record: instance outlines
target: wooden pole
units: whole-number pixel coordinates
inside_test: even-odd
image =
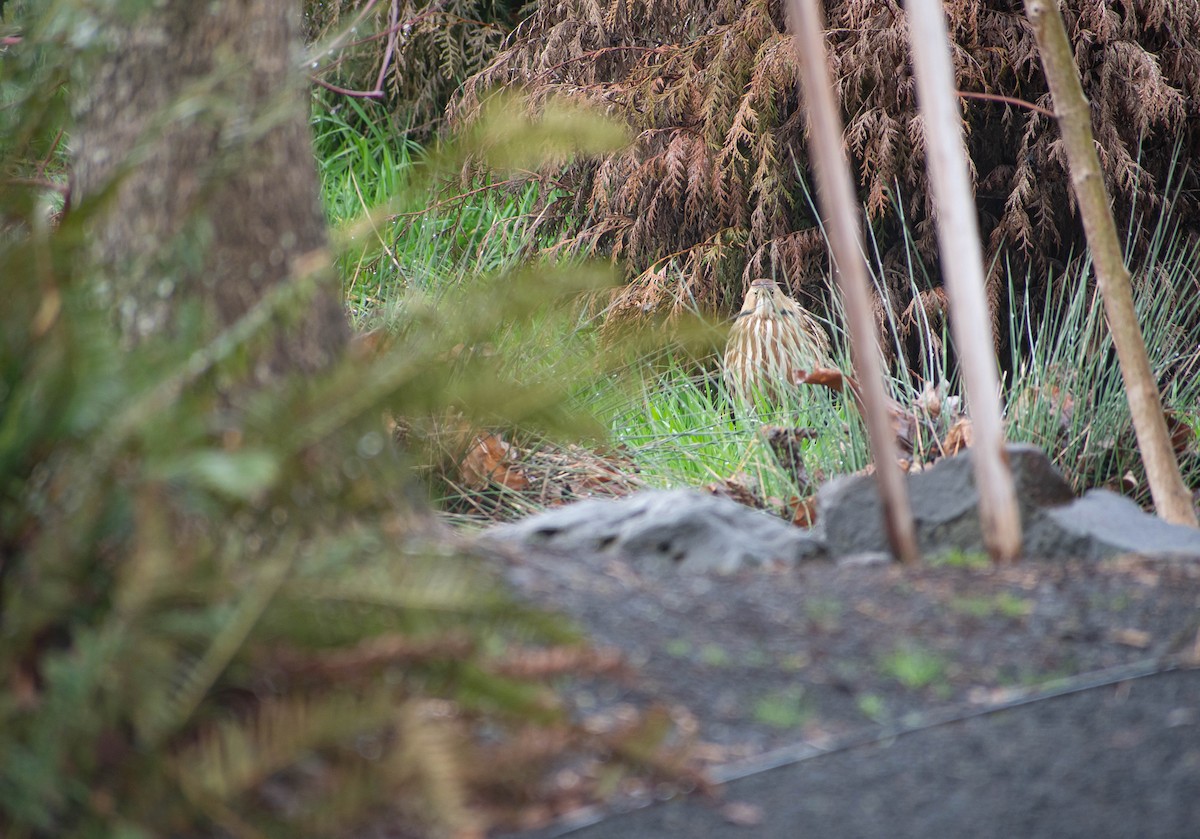
[[[1170,523],[1198,526],[1189,491],[1184,485],[1166,426],[1156,380],[1148,360],[1132,300],[1131,283],[1101,172],[1091,125],[1090,106],[1084,94],[1059,8],[1054,0],[1025,0],[1026,13],[1032,25],[1068,158],[1072,185],[1077,199],[1107,319],[1117,353],[1138,442],[1157,514]]]
[[[1014,562],[1021,552],[1021,524],[1013,479],[1004,454],[1004,436],[993,334],[986,300],[984,271],[975,203],[969,177],[944,10],[941,0],[907,0],[910,42],[925,139],[926,158],[934,196],[943,281],[947,288],[950,307],[950,323],[963,372],[974,435],[971,456],[978,496],[984,543],[994,562]]]
[[[851,342],[852,362],[861,382],[866,424],[876,467],[875,474],[882,501],[885,528],[894,555],[907,564],[919,562],[919,554],[904,475],[897,466],[897,453],[889,420],[880,355],[872,314],[851,175],[842,145],[843,129],[831,82],[819,0],[790,0],[790,24],[798,49],[811,152],[821,204],[827,216],[835,272],[843,293]]]

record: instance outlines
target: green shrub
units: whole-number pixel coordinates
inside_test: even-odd
[[[334,835],[384,811],[413,830],[476,829],[534,797],[545,767],[567,753],[620,755],[639,766],[655,763],[661,724],[600,736],[585,733],[543,683],[548,675],[606,670],[562,622],[515,604],[480,557],[465,554],[421,502],[408,461],[390,439],[382,417],[456,410],[472,422],[517,424],[554,435],[579,428],[579,418],[564,409],[570,389],[548,374],[513,381],[501,360],[482,353],[450,354],[455,345],[480,346],[538,311],[550,318],[563,298],[595,290],[595,272],[508,274],[459,288],[452,309],[414,298],[392,348],[350,358],[321,373],[252,385],[256,357],[307,298],[314,277],[293,277],[215,336],[197,311],[181,319],[178,333],[123,346],[111,313],[100,308],[86,265],[88,213],[106,211],[101,200],[49,223],[43,184],[8,178],[0,184],[0,517],[0,832],[6,836]],[[54,60],[4,64],[0,172],[37,172],[63,122],[47,90],[61,81]],[[343,228],[347,238],[364,235],[370,220]],[[559,655],[556,668],[538,663],[547,649]]]
[[[566,733],[571,725],[534,682],[501,674],[501,663],[527,646],[576,642],[570,632],[511,603],[479,562],[448,552],[407,488],[411,479],[380,424],[381,412],[437,404],[435,352],[411,344],[372,363],[348,363],[313,382],[284,381],[235,407],[220,405],[210,381],[236,382],[261,333],[242,324],[203,347],[184,339],[120,349],[106,314],[92,308],[87,283],[66,270],[38,269],[39,255],[61,254],[81,222],[74,216],[56,231],[22,237],[0,254],[9,270],[24,265],[21,282],[6,282],[0,357],[0,509],[0,674],[0,825],[6,835],[157,835],[217,827],[236,833],[286,823],[317,835],[362,818],[381,800],[395,801],[413,821],[465,827],[478,800],[468,730],[480,719],[512,738],[534,721]],[[547,393],[509,384],[510,406],[547,405]],[[434,714],[435,698],[454,711]],[[260,797],[275,788],[274,806]]]

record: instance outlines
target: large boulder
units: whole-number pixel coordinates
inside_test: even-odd
[[[1112,555],[1132,553],[1144,556],[1170,558],[1200,558],[1200,530],[1171,524],[1145,512],[1131,499],[1103,489],[1093,489],[1069,505],[1047,510],[1037,526],[1029,529],[1024,538],[1025,553],[1030,556],[1070,556],[1088,559],[1101,559]]]
[[[1123,553],[1200,556],[1200,531],[1168,524],[1142,511],[1135,503],[1112,493],[1094,490],[1077,500],[1067,482],[1040,449],[1029,445],[1009,445],[1006,450],[1014,479],[1023,530],[1023,553],[1030,557],[1101,558]],[[926,556],[952,551],[975,552],[984,550],[970,450],[942,460],[923,473],[908,476],[907,481],[919,547]],[[873,476],[859,475],[837,479],[823,486],[818,494],[818,534],[831,555],[838,557],[886,552],[889,548],[882,522],[881,504]]]
[[[483,538],[505,542],[526,544],[566,554],[590,553],[619,555],[642,572],[661,573],[670,571],[732,573],[743,568],[780,564],[790,566],[804,559],[824,555],[816,535],[792,526],[775,517],[722,498],[690,490],[650,490],[614,500],[591,499],[543,512],[514,523],[491,528]]]
[[[557,508],[487,530],[484,540],[534,547],[566,556],[617,555],[640,572],[655,574],[685,572],[729,574],[748,567],[792,566],[805,559],[832,557],[839,560],[885,559],[890,555],[874,477],[860,474],[831,481],[818,491],[818,522],[812,530],[802,530],[768,514],[722,498],[690,490],[651,490],[618,499],[592,499]],[[1006,449],[1016,486],[1023,529],[1023,553],[1030,558],[1074,558],[1099,559],[1119,554],[1200,557],[1200,531],[1168,524],[1142,511],[1134,502],[1112,493],[1095,489],[1079,499],[1042,451],[1030,445],[1011,445]],[[924,555],[985,551],[969,449],[907,479],[919,546]]]

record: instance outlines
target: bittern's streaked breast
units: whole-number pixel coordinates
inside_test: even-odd
[[[729,392],[744,403],[752,403],[756,392],[773,399],[790,389],[793,371],[832,366],[829,341],[821,325],[798,303],[783,292],[772,279],[756,279],[750,285],[742,307],[730,331],[724,358],[724,376]]]

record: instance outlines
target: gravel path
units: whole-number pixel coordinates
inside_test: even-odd
[[[687,797],[618,815],[579,829],[557,829],[536,834],[581,839],[683,837],[713,839],[741,837],[971,837],[975,839],[1151,837],[1158,839],[1194,839],[1200,835],[1200,671],[1179,671],[1123,681],[846,748],[746,776],[726,784],[723,805]]]
[[[760,571],[732,576],[640,576],[621,560],[523,553],[508,556],[508,577],[529,601],[570,614],[595,642],[621,648],[638,669],[638,680],[622,693],[576,685],[570,692],[583,712],[663,702],[696,725],[698,749],[719,781],[787,757],[821,755],[728,782],[725,799],[746,804],[723,808],[693,797],[613,817],[571,837],[876,836],[1200,836],[1200,673],[1181,671],[1129,680],[1130,674],[1194,663],[1200,652],[1200,562],[1127,557],[1103,562],[1029,562],[997,569],[965,557],[941,567],[810,563],[797,570]],[[1078,676],[1119,671],[1128,681],[978,716],[991,707],[1079,683]],[[872,744],[881,735],[915,728],[913,732]],[[930,724],[964,714],[961,722]]]

